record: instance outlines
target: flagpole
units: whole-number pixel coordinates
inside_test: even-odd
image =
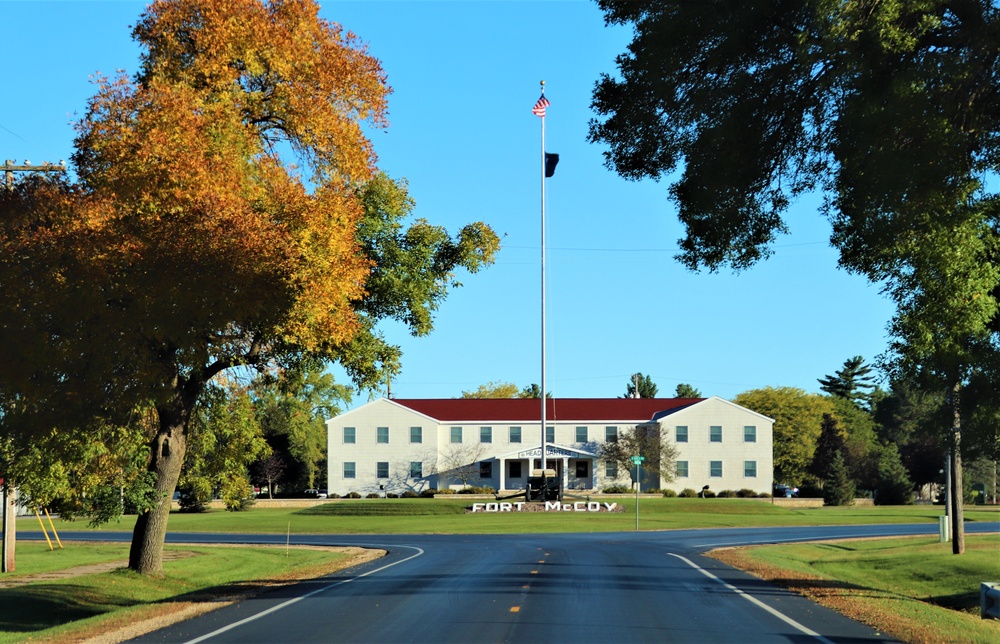
[[[545,268],[546,261],[545,192],[545,118],[544,111],[541,120],[541,213],[541,351],[541,381],[540,385],[541,409],[541,457],[540,461],[543,474],[546,467],[546,402],[546,291]],[[542,97],[544,97],[545,80],[540,81]]]

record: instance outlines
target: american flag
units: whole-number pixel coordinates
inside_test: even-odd
[[[550,105],[549,101],[543,94],[537,101],[532,109],[532,113],[540,117],[545,117],[546,113],[546,107]]]

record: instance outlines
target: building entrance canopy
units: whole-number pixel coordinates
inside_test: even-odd
[[[597,469],[594,464],[600,457],[596,454],[575,448],[554,444],[545,444],[545,458],[557,471],[557,476],[561,479],[563,489],[569,489],[570,460],[591,462],[586,466],[585,483],[577,477],[573,478],[584,487],[590,489],[596,488],[596,477]],[[506,489],[512,483],[519,487],[523,486],[527,481],[526,475],[534,468],[539,467],[542,454],[541,446],[523,449],[495,456],[500,464],[500,490]],[[523,474],[514,480],[509,480],[507,476],[508,461],[527,461],[525,467],[519,468]]]

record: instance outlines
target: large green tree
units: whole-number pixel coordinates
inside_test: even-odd
[[[112,426],[126,425],[134,408],[152,408],[156,426],[148,441],[148,468],[154,477],[157,503],[137,517],[129,559],[132,570],[159,573],[171,498],[185,461],[190,424],[199,398],[213,378],[234,367],[265,371],[309,360],[339,361],[360,387],[376,387],[399,368],[399,349],[385,341],[376,327],[380,319],[396,318],[417,334],[429,333],[433,312],[462,267],[474,272],[492,261],[500,240],[486,224],[469,224],[454,237],[422,220],[403,226],[411,204],[403,184],[378,173],[364,126],[385,127],[389,89],[382,67],[357,37],[320,17],[314,0],[180,0],[152,2],[139,18],[132,34],[143,52],[138,74],[102,79],[77,126],[74,182],[30,178],[0,196],[0,336],[19,340],[0,344],[0,418],[4,435],[28,440],[55,427],[85,430],[96,418]]]
[[[1000,292],[1000,213],[991,181],[1000,165],[1000,10],[993,0],[760,0],[756,1],[598,0],[609,23],[633,26],[635,39],[617,60],[620,75],[600,78],[592,100],[599,117],[591,123],[591,140],[608,144],[607,163],[626,178],[659,177],[684,169],[670,188],[686,231],[680,259],[691,268],[747,267],[768,254],[776,235],[788,231],[783,216],[795,196],[821,189],[842,266],[880,284],[898,308],[890,328],[895,340],[890,357],[896,370],[922,374],[927,385],[950,395],[954,488],[961,490],[961,427],[969,408],[996,407],[996,399],[979,398],[970,407],[962,393],[995,390],[1000,326],[997,303]],[[956,553],[963,549],[960,503],[953,515]]]
[[[286,483],[302,490],[326,487],[327,435],[325,421],[340,414],[352,400],[351,390],[346,386],[335,382],[332,375],[321,370],[318,365],[304,365],[297,369],[288,369],[258,378],[253,387],[257,416],[269,445],[282,458],[278,462],[284,465],[282,473]],[[264,472],[268,469],[264,467],[257,470]],[[269,492],[273,493],[272,487],[269,483]]]
[[[796,485],[802,483],[807,476],[821,431],[824,415],[833,415],[835,406],[828,397],[808,393],[801,389],[790,387],[766,387],[740,393],[733,399],[735,403],[774,419],[773,438],[774,478],[776,482]]]

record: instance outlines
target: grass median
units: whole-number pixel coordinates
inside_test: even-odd
[[[0,576],[0,643],[31,641],[51,642],[78,641],[104,635],[103,641],[120,641],[107,634],[131,637],[280,584],[318,577],[361,560],[360,549],[343,549],[191,546],[166,546],[163,576],[143,576],[125,569],[129,544],[67,543],[64,548],[50,551],[44,542],[21,541],[17,547],[17,571]]]
[[[1000,620],[981,619],[979,615],[980,581],[1000,581],[1000,538],[996,535],[968,535],[966,539],[966,553],[960,556],[952,555],[951,544],[925,537],[860,540],[724,549],[709,555],[778,585],[798,592],[853,618],[868,624],[906,642],[962,642],[990,644],[1000,641]]]

